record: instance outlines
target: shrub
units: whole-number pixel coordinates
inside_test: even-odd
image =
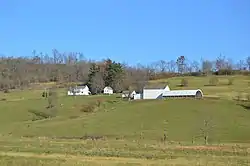
[[[211,77],[209,80],[209,85],[211,85],[216,86],[219,82],[218,78],[216,77]]]
[[[48,95],[48,107],[46,108],[52,108],[56,106],[57,102],[57,93],[55,89],[50,89]]]
[[[238,92],[236,96],[235,97],[236,102],[237,101],[241,101],[242,99],[242,92]]]
[[[81,109],[79,110],[82,112],[84,112],[89,113],[94,112],[94,111],[96,107],[94,104],[85,104],[87,105],[82,105]]]
[[[179,85],[184,86],[186,86],[184,87],[188,86],[188,80],[184,78],[181,80],[181,84]]]
[[[228,85],[233,85],[233,82],[234,80],[231,76],[228,80]]]
[[[9,89],[4,89],[3,92],[6,93],[10,93]]]
[[[53,115],[49,113],[44,112],[36,110],[35,110],[31,109],[33,110],[29,110],[27,111],[33,115],[32,121],[46,119],[53,117]]]
[[[250,93],[247,93],[246,96],[247,101],[250,102]]]

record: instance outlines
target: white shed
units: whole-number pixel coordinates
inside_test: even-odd
[[[110,94],[108,95],[113,94],[113,89],[112,88],[107,86],[107,87],[104,88],[103,93],[106,94]]]
[[[144,87],[143,92],[143,99],[161,99],[164,97],[162,96],[164,91],[170,91],[169,87],[166,85],[150,85],[152,86],[148,86]]]
[[[140,93],[136,94],[133,96],[133,99],[136,100],[142,99],[142,94],[138,94]]]
[[[68,93],[67,91],[68,96],[72,96],[83,95],[88,95],[92,93],[90,92],[88,86],[87,85],[85,86],[78,86],[73,88],[69,88]]]

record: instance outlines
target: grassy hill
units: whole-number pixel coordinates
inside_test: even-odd
[[[51,110],[45,109],[48,104],[47,100],[41,97],[42,90],[36,90],[14,91],[10,93],[1,94],[0,109],[0,157],[0,164],[4,166],[9,164],[16,165],[26,164],[35,165],[81,165],[85,160],[85,164],[94,165],[115,165],[119,164],[128,165],[143,165],[147,164],[158,165],[231,165],[247,165],[250,161],[250,135],[249,131],[250,125],[250,110],[231,99],[243,91],[242,98],[246,98],[250,88],[250,77],[236,76],[232,85],[228,85],[229,77],[218,77],[219,81],[218,86],[207,86],[210,77],[184,77],[188,82],[188,87],[178,87],[183,77],[152,81],[151,83],[157,84],[167,82],[171,89],[202,89],[206,96],[216,96],[220,98],[204,98],[203,100],[185,99],[153,100],[129,101],[123,101],[115,96],[82,96],[74,97],[66,96],[65,89],[58,89],[58,94],[56,113],[56,117],[48,118],[41,117],[36,113],[43,112],[47,113]],[[204,146],[204,133],[207,133],[209,145]],[[207,126],[204,121],[208,122]]]

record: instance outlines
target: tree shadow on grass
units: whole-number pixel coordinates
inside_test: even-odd
[[[242,107],[247,110],[250,110],[250,104],[236,104]]]

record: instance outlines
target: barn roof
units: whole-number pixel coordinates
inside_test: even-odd
[[[163,92],[163,96],[165,97],[169,97],[173,96],[171,97],[178,96],[195,96],[197,92],[200,92],[203,97],[203,93],[202,90],[198,89],[194,90],[179,90],[165,91]]]

